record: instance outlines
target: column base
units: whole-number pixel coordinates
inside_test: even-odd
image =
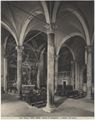
[[[55,106],[54,104],[53,106],[45,105],[47,106],[43,108],[43,111],[50,113],[54,111],[56,107]]]

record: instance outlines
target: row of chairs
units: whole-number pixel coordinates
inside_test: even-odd
[[[47,95],[46,94],[46,89],[45,88],[37,89],[39,88],[34,88],[29,90],[28,88],[27,92],[23,90],[22,91],[22,100],[23,100],[32,105],[33,106],[40,105],[41,104],[45,104],[46,102]]]
[[[87,95],[86,91],[85,93],[82,89],[80,90],[75,90],[69,93],[68,93],[67,97],[77,99],[85,97]]]
[[[71,85],[67,85],[64,89],[62,85],[60,85],[58,86],[57,95],[61,96],[65,96],[69,98],[73,98],[76,99],[85,97],[87,93],[85,92],[81,89],[77,90],[73,90],[73,86]]]

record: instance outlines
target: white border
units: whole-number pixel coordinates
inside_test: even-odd
[[[34,118],[30,117],[3,117],[1,118],[1,106],[0,109],[0,118],[3,120],[7,120],[8,119],[9,120],[10,119],[14,120],[13,119],[15,120],[20,119],[25,120],[29,119],[28,120],[34,119],[32,120],[37,119],[37,120],[40,119],[47,120],[45,119],[52,120],[50,119],[55,120],[59,119],[62,120],[66,119],[67,120],[72,119],[76,120],[74,119],[81,120],[79,119],[86,120],[94,120],[95,116],[93,117],[59,117],[56,119],[53,117],[37,117],[39,118],[33,117]],[[0,23],[1,21],[1,2],[4,1],[53,1],[53,0],[4,0],[0,0]],[[94,1],[92,0],[59,0],[60,1]],[[1,55],[1,39],[0,41],[0,57]],[[1,104],[1,89],[0,91],[0,106]],[[95,19],[95,6],[94,8],[94,21]],[[1,36],[1,23],[0,25],[0,38]],[[94,51],[94,61],[95,59],[95,49]],[[1,66],[0,68],[0,77],[1,75]],[[95,112],[95,104],[94,105],[94,114]],[[1,84],[1,76],[0,78],[0,86]],[[0,66],[1,64],[1,58],[0,60]],[[95,5],[95,0],[94,2],[94,7]],[[95,32],[94,34],[94,39],[95,37]],[[94,97],[95,97],[95,91],[94,93]],[[95,85],[95,81],[94,82],[94,87]],[[95,103],[95,99],[94,98],[94,103]],[[54,0],[55,1],[59,1],[58,0]],[[95,25],[94,23],[94,27],[95,29]],[[94,41],[94,45],[95,47],[95,43]],[[95,65],[94,63],[94,67],[95,69]],[[95,80],[95,76],[94,79]]]

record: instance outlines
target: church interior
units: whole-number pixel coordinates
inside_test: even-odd
[[[61,117],[71,116],[84,117],[94,117],[94,1],[88,1],[2,1],[1,4],[1,116],[4,117],[56,117],[54,118]]]

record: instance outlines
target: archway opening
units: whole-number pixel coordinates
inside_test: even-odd
[[[60,49],[59,53],[58,68],[58,86],[59,86],[58,88],[60,92],[61,95],[67,95],[68,93],[68,91],[79,90],[84,88],[85,85],[86,87],[87,81],[87,74],[86,72],[84,76],[84,68],[87,69],[86,63],[87,59],[85,55],[85,49],[86,45],[84,40],[80,37],[78,36],[76,36],[71,38],[67,40],[66,40]],[[67,48],[64,46],[68,46],[68,48]],[[65,88],[67,89],[64,89]]]
[[[6,30],[6,29],[2,27],[1,29],[2,35],[2,43],[1,43],[3,47],[2,52],[3,56],[2,59],[4,59],[2,64],[3,66],[3,70],[2,68],[3,72],[3,76],[4,82],[3,84],[4,88],[5,91],[10,93],[15,92],[17,91],[16,87],[17,77],[17,55],[16,46],[16,42],[13,37],[10,33],[10,32]]]
[[[36,31],[30,31],[27,35],[25,39],[23,44],[24,46],[23,54],[22,63],[22,84],[25,85],[33,85],[37,87],[37,88],[46,87],[47,67],[47,37],[45,33],[38,31],[34,30]]]
[[[67,47],[62,47],[59,52],[58,65],[58,86],[59,94],[61,95],[65,95],[65,92],[66,86],[73,84],[70,82],[72,82],[71,77],[71,66],[73,59],[73,57],[70,51]],[[61,92],[62,91],[64,92]]]

